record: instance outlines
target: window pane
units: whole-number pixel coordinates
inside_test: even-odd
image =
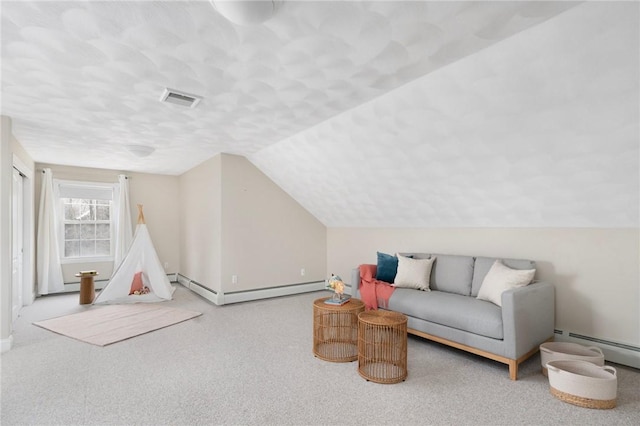
[[[86,241],[82,240],[80,245],[81,257],[94,256],[95,256],[95,240]]]
[[[78,257],[111,256],[111,212],[112,200],[106,199],[82,198],[61,198],[63,210],[64,256],[68,258]],[[67,196],[78,197],[85,193],[90,197],[91,189],[89,184],[86,189]],[[104,191],[100,190],[95,196],[100,197]]]
[[[80,238],[80,225],[76,224],[65,224],[65,240],[76,240]]]
[[[95,203],[94,205],[93,203],[88,206],[89,210],[89,214],[83,219],[93,221],[96,219],[95,209],[96,209]]]
[[[108,224],[97,224],[96,227],[96,239],[109,239],[110,237],[110,225]]]
[[[83,203],[79,204],[78,207],[78,213],[76,217],[76,219],[81,220],[91,220],[91,214],[90,205],[87,204],[83,202]]]
[[[65,241],[65,257],[78,257],[80,253],[80,246],[79,241],[75,240],[77,241]]]
[[[65,199],[64,208],[64,216],[65,220],[77,220],[79,215],[79,205],[77,204],[73,204],[65,202],[68,201],[72,201],[69,199]]]
[[[109,256],[110,254],[110,240],[97,240],[96,243],[96,255],[103,256]]]
[[[106,206],[96,206],[96,220],[109,220],[110,218],[110,209],[108,205]]]
[[[97,237],[95,237],[96,233],[96,225],[94,224],[82,224],[81,227],[81,239],[84,240],[93,240]]]

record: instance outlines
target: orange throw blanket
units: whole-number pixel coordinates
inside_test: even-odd
[[[391,296],[395,288],[389,283],[375,279],[378,265],[364,264],[359,266],[360,278],[360,294],[366,310],[377,310],[378,307],[387,308],[389,299]]]

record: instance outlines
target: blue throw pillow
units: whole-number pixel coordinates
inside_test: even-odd
[[[398,260],[396,256],[383,253],[377,251],[377,266],[376,279],[382,281],[389,283],[393,283],[397,272]]]

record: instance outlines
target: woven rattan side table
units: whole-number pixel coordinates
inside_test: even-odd
[[[334,362],[346,362],[358,360],[358,314],[364,311],[364,303],[358,299],[351,298],[349,302],[338,306],[323,303],[327,298],[322,298],[314,301],[313,306],[313,324],[314,328],[313,351],[314,355],[323,360]]]
[[[359,314],[358,366],[358,372],[365,380],[386,384],[397,383],[406,379],[407,375],[407,316],[396,312],[384,311],[366,311]]]

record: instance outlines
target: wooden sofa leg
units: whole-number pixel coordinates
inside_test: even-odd
[[[517,360],[509,360],[508,364],[509,368],[509,371],[510,379],[515,381],[517,380],[518,364]]]

